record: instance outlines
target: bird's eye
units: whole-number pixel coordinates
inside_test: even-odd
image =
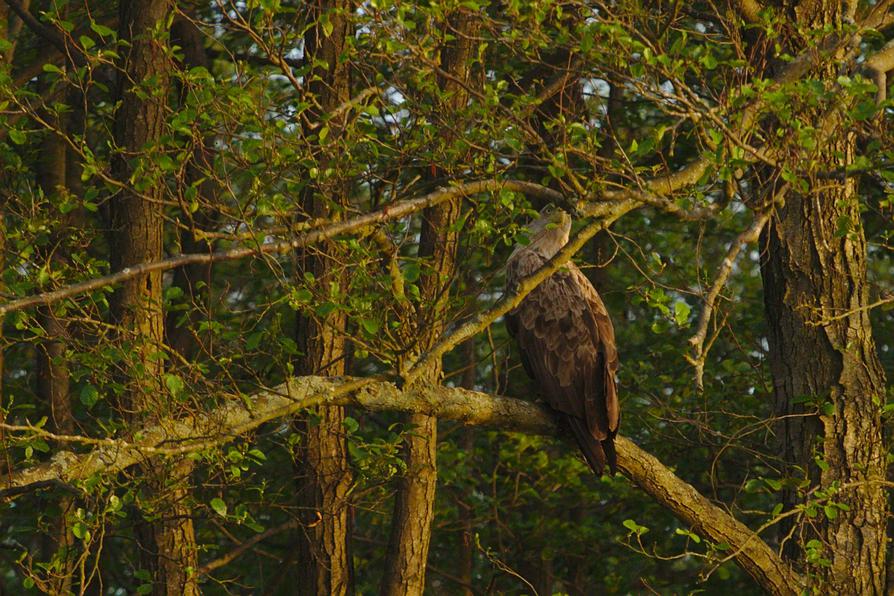
[[[554,210],[554,205],[550,204],[544,208],[543,213],[547,215],[551,214]]]

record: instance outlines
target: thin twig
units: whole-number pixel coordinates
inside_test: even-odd
[[[703,392],[703,381],[704,367],[708,351],[705,346],[708,328],[718,298],[729,277],[735,262],[741,250],[744,246],[757,240],[761,232],[771,217],[771,211],[769,210],[756,217],[749,228],[741,233],[730,246],[715,276],[714,281],[705,298],[704,304],[695,333],[688,341],[692,348],[692,353],[685,356],[688,362],[694,366],[696,387],[699,392]]]
[[[224,555],[213,560],[199,567],[196,571],[197,576],[206,575],[215,570],[225,566],[239,557],[254,546],[266,539],[286,531],[298,528],[299,524],[298,520],[291,520],[256,535],[241,543],[235,548]]]
[[[120,283],[156,271],[164,271],[188,265],[237,260],[249,257],[267,254],[278,254],[317,243],[342,234],[403,217],[458,196],[467,196],[485,192],[495,192],[504,189],[545,198],[552,201],[559,201],[564,198],[560,193],[534,183],[519,181],[485,180],[439,189],[427,195],[393,204],[373,213],[365,214],[348,220],[321,224],[318,228],[301,233],[291,240],[269,243],[253,247],[243,247],[206,253],[185,254],[158,261],[137,264],[105,276],[65,286],[58,289],[10,301],[0,306],[0,315],[30,307],[55,303],[61,300]]]

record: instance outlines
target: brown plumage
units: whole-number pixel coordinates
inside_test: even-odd
[[[616,470],[614,439],[619,426],[620,412],[615,377],[619,364],[612,323],[600,297],[589,281],[573,263],[568,263],[533,290],[507,317],[508,329],[518,342],[526,371],[537,383],[544,398],[571,430],[584,456],[595,473],[600,476],[607,462],[613,474]],[[571,220],[569,214],[550,206],[543,210],[540,217],[528,227],[530,244],[517,246],[507,262],[507,287],[511,289],[522,279],[540,268],[568,242]]]

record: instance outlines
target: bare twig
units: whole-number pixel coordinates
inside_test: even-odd
[[[825,326],[830,324],[833,322],[847,318],[856,313],[870,310],[894,302],[894,295],[888,295],[880,298],[871,304],[865,305],[859,308],[850,309],[840,314],[823,318],[816,321],[808,321],[807,324],[811,326]]]
[[[705,345],[709,324],[719,296],[728,279],[738,255],[744,246],[757,240],[761,232],[771,217],[771,210],[755,217],[751,226],[737,237],[730,246],[715,276],[712,284],[705,298],[704,304],[695,333],[688,341],[691,346],[692,353],[685,356],[687,360],[695,369],[695,383],[699,392],[703,392],[703,382],[704,366],[708,351]]]
[[[225,566],[244,554],[245,552],[264,540],[280,533],[298,528],[299,524],[298,520],[291,520],[256,535],[241,543],[235,548],[224,555],[213,560],[201,566],[196,570],[196,574],[200,576],[208,574],[215,570]]]
[[[43,24],[29,11],[27,7],[16,0],[4,0],[5,2],[30,30],[40,37],[54,46],[65,56],[71,59],[74,64],[81,65],[85,63],[86,59],[82,50],[73,40],[69,41],[58,31]]]

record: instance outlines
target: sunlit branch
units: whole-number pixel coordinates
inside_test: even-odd
[[[310,245],[347,233],[364,229],[374,225],[401,218],[458,196],[469,196],[480,193],[507,190],[543,198],[549,201],[561,202],[565,199],[560,193],[534,183],[518,181],[484,180],[440,189],[421,197],[399,202],[376,211],[343,221],[310,223],[311,228],[286,241],[274,242],[252,247],[242,247],[207,253],[185,254],[158,261],[138,264],[108,275],[69,285],[47,292],[10,301],[0,306],[0,315],[34,306],[51,304],[61,300],[106,287],[115,285],[154,271],[165,271],[187,265],[212,263],[236,260],[266,254],[279,254]]]
[[[57,452],[49,462],[20,470],[0,480],[0,497],[10,497],[55,483],[75,485],[96,475],[112,474],[167,451],[197,451],[227,442],[252,431],[268,422],[281,419],[307,407],[318,405],[351,405],[374,411],[397,411],[424,414],[507,431],[549,435],[558,434],[551,413],[536,404],[522,400],[437,385],[421,386],[417,384],[403,392],[392,383],[377,378],[300,377],[271,390],[262,391],[243,399],[234,397],[210,412],[185,419],[163,421],[133,434],[141,440],[99,447],[87,453]],[[766,590],[775,594],[796,594],[802,581],[756,533],[711,502],[654,457],[624,437],[617,437],[618,468],[653,498],[699,534],[715,543],[726,543],[735,554],[736,561]]]
[[[641,204],[631,201],[615,204],[610,214],[604,218],[594,221],[579,231],[573,239],[536,272],[522,280],[514,290],[508,293],[495,304],[446,333],[431,349],[422,355],[403,377],[403,382],[409,385],[430,366],[455,346],[476,335],[490,325],[497,319],[516,307],[524,298],[551,275],[569,261],[584,245],[587,241],[600,231],[604,230],[614,221]]]

